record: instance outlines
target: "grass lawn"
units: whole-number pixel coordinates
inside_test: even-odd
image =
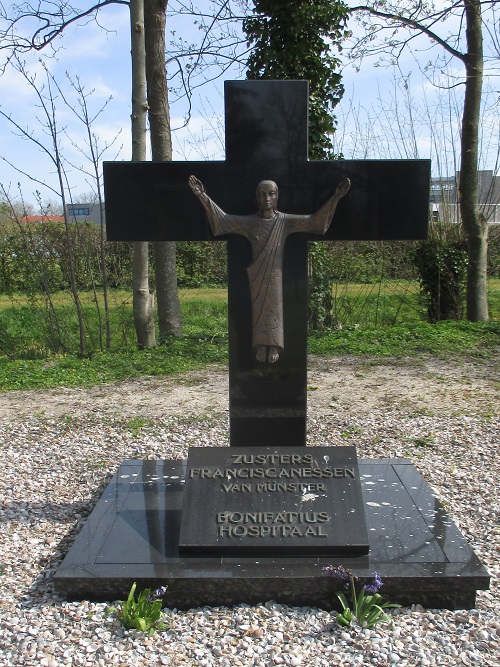
[[[223,289],[181,290],[184,327],[182,337],[169,339],[155,349],[136,350],[133,326],[131,294],[122,290],[111,292],[113,347],[111,351],[100,351],[96,331],[98,324],[93,294],[82,294],[86,323],[90,332],[87,337],[88,355],[67,354],[62,348],[58,353],[51,352],[48,345],[51,313],[40,298],[36,306],[24,295],[0,296],[0,390],[43,388],[59,386],[87,386],[124,380],[145,375],[175,374],[202,367],[211,363],[227,363],[228,346],[227,327],[227,292]],[[424,322],[416,285],[398,282],[379,285],[337,285],[336,314],[339,328],[312,334],[309,338],[309,353],[324,355],[406,356],[419,354],[485,356],[495,354],[500,343],[500,321],[491,319],[488,323],[444,322],[433,325]],[[54,299],[54,311],[61,334],[69,349],[78,349],[76,319],[68,294],[60,293]],[[500,279],[490,280],[490,298],[492,317],[500,315]]]

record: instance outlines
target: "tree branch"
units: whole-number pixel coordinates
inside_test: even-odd
[[[453,56],[465,63],[467,59],[466,55],[460,51],[452,47],[450,44],[421,22],[415,19],[398,14],[389,12],[384,12],[367,5],[349,8],[349,13],[353,14],[357,12],[365,12],[388,21],[399,23],[411,29],[424,34],[434,41]],[[453,7],[436,14],[433,22],[439,22],[445,15],[450,13]]]
[[[43,10],[41,2],[34,6],[29,3],[13,7],[18,11],[16,16],[10,18],[4,6],[0,5],[0,17],[7,25],[0,30],[0,50],[9,50],[23,53],[33,50],[40,51],[53,42],[67,27],[76,22],[96,14],[103,8],[109,5],[116,4],[129,5],[128,0],[100,0],[87,9],[76,12],[62,0],[59,4],[55,4],[54,11]],[[39,27],[34,30],[30,37],[25,37],[15,31],[24,20],[31,22],[34,20],[39,22]]]

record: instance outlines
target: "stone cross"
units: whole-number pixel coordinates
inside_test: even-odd
[[[425,160],[367,160],[309,161],[307,153],[308,85],[306,81],[234,81],[225,83],[225,120],[226,160],[215,162],[108,163],[104,165],[107,235],[112,241],[216,240],[205,212],[188,183],[193,174],[222,211],[248,217],[256,212],[255,193],[257,185],[263,181],[279,186],[280,207],[285,213],[305,218],[331,200],[340,183],[349,178],[351,191],[338,197],[332,222],[325,231],[314,228],[316,234],[303,232],[290,234],[284,243],[282,267],[283,343],[276,358],[271,350],[259,355],[253,348],[252,297],[247,269],[252,262],[252,246],[246,237],[230,231],[221,237],[228,242],[229,368],[230,390],[230,445],[243,447],[305,445],[306,431],[307,341],[307,246],[309,240],[406,240],[426,238],[429,203],[430,162]]]

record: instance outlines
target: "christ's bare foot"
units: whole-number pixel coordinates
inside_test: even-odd
[[[265,346],[260,346],[256,348],[255,353],[256,358],[258,362],[264,363],[266,362],[267,350]]]
[[[268,359],[269,363],[275,363],[278,361],[279,357],[279,351],[278,349],[274,347],[270,347],[269,350]]]

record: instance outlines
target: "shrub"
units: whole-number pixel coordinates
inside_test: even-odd
[[[430,228],[429,240],[418,244],[414,254],[414,261],[418,269],[421,292],[427,302],[428,322],[438,322],[444,320],[457,320],[462,319],[464,308],[465,287],[468,258],[466,241],[460,225],[446,223],[433,223]]]

